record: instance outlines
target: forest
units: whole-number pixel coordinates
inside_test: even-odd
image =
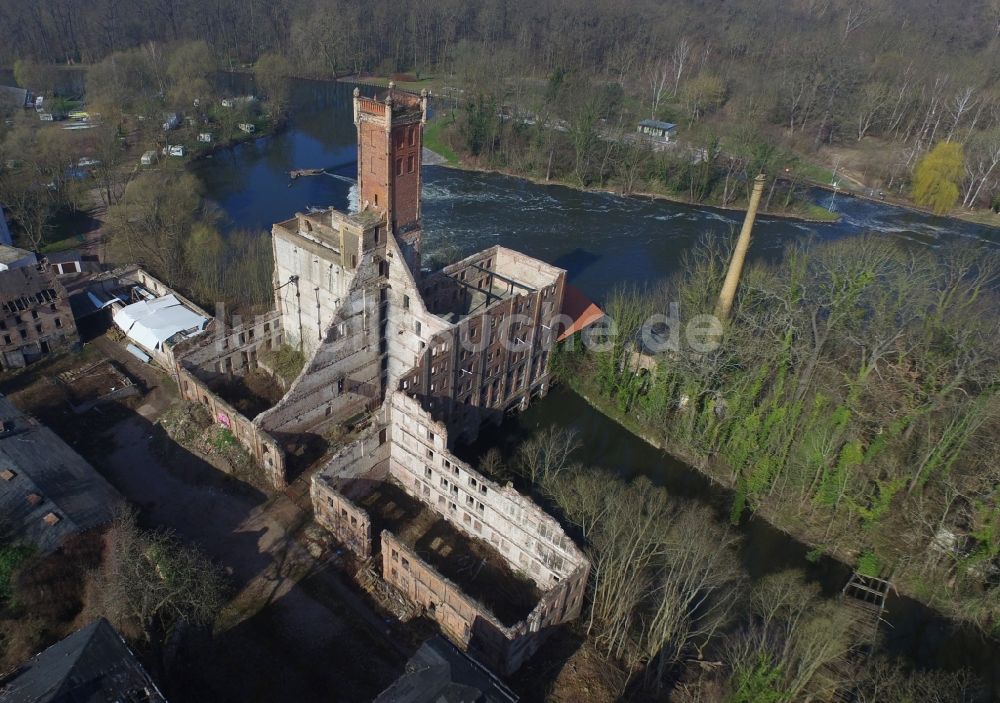
[[[655,118],[679,124],[689,149],[714,159],[732,181],[753,162],[814,180],[839,179],[916,200],[936,210],[996,206],[1000,173],[1000,0],[936,3],[919,0],[760,0],[739,3],[699,0],[582,3],[578,0],[457,2],[301,0],[279,3],[220,1],[207,8],[190,0],[151,0],[124,5],[113,0],[85,4],[45,0],[37,3],[5,3],[0,9],[0,24],[19,28],[0,49],[0,65],[28,59],[47,64],[94,64],[136,48],[204,39],[222,68],[246,68],[268,53],[283,57],[297,75],[319,77],[373,73],[439,77],[440,88],[453,88],[473,112],[488,111],[488,121],[468,119],[460,143],[471,154],[485,148],[488,164],[537,175],[561,170],[566,176],[601,185],[611,175],[617,187],[629,191],[638,171],[646,180],[664,165],[630,164],[615,171],[588,162],[601,150],[594,132],[633,131],[635,118]],[[940,141],[964,146],[953,191],[944,203],[912,193],[914,167]],[[571,119],[566,138],[527,129],[528,134],[505,135],[496,109],[563,130]],[[703,188],[698,174],[669,174],[658,179],[671,192]],[[568,87],[563,110],[551,109],[554,88]],[[736,199],[723,184],[712,201]],[[640,160],[626,153],[618,161]]]
[[[711,508],[674,497],[644,476],[628,481],[588,464],[579,434],[553,425],[534,434],[506,456],[494,447],[481,456],[478,468],[498,480],[511,481],[556,511],[584,545],[592,564],[587,606],[574,630],[599,663],[576,682],[587,681],[587,700],[764,703],[843,700],[878,703],[972,703],[988,699],[983,681],[968,669],[921,671],[877,646],[870,650],[858,639],[853,612],[795,569],[780,570],[752,580],[741,557],[742,535],[719,521]],[[563,356],[563,373],[583,371],[587,382],[595,380],[589,363]]]
[[[997,292],[1000,263],[995,253],[970,243],[939,251],[868,237],[827,243],[805,242],[790,247],[779,264],[758,263],[746,270],[733,313],[714,351],[680,342],[655,356],[656,372],[647,374],[632,352],[650,338],[649,317],[675,303],[679,314],[673,321],[653,323],[682,330],[695,315],[713,313],[728,261],[728,247],[719,239],[707,239],[687,256],[682,272],[654,290],[623,289],[609,299],[606,310],[616,326],[594,333],[607,342],[595,350],[579,343],[562,348],[557,362],[558,374],[627,425],[688,460],[735,492],[730,517],[735,524],[752,511],[805,540],[819,553],[831,554],[869,575],[891,577],[898,588],[996,636],[1000,630],[1000,537],[1000,457],[996,440],[1000,427]]]

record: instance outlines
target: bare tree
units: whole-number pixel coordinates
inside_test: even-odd
[[[557,478],[561,472],[569,466],[569,457],[581,446],[576,431],[550,426],[533,436],[519,447],[514,462],[518,471],[536,486],[541,486],[546,482]]]
[[[692,43],[685,37],[681,37],[674,45],[671,54],[671,62],[673,77],[673,88],[672,95],[676,96],[679,91],[680,83],[692,51]]]
[[[846,41],[850,34],[867,24],[875,17],[875,9],[869,0],[858,0],[853,2],[847,7],[845,21],[843,39]]]
[[[975,135],[968,144],[965,167],[968,178],[962,204],[966,207],[974,207],[984,189],[1000,175],[997,170],[1000,165],[1000,127],[996,127],[991,131]]]
[[[952,122],[947,135],[944,141],[951,141],[963,118],[979,101],[975,96],[975,89],[971,86],[966,86],[957,93],[952,99],[949,105],[949,111],[952,118]]]
[[[183,621],[199,624],[212,622],[222,605],[225,583],[221,570],[196,549],[183,544],[172,534],[163,530],[147,531],[139,528],[134,511],[126,510],[118,515],[107,535],[108,548],[104,563],[96,576],[101,610],[117,626],[135,626],[140,628],[146,640],[154,645],[161,642],[177,623]]]
[[[881,82],[867,83],[862,90],[862,97],[857,110],[857,140],[861,141],[878,122],[884,113],[890,98],[890,92],[887,85]]]

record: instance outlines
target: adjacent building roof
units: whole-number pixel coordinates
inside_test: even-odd
[[[6,314],[16,314],[37,305],[51,303],[61,297],[63,289],[46,267],[31,265],[0,271],[0,308]]]
[[[0,703],[165,703],[165,699],[119,633],[102,617],[31,658],[20,667],[0,679]]]
[[[178,333],[195,334],[202,331],[209,320],[186,306],[172,294],[161,297],[146,301],[140,301],[124,307],[114,315],[114,322],[130,339],[149,350],[160,350],[165,342]]]
[[[569,284],[565,284],[561,313],[571,318],[572,322],[559,336],[558,341],[562,341],[595,323],[604,317],[605,313],[595,304],[578,288]]]
[[[109,522],[122,499],[119,493],[87,462],[51,430],[20,411],[5,397],[0,395],[0,512],[0,520],[15,540],[33,544],[43,552],[54,551],[68,536]]]
[[[376,698],[374,703],[517,703],[518,697],[487,669],[440,636],[435,636],[424,643],[408,662],[404,673],[387,689]]]
[[[48,263],[53,264],[75,262],[79,262],[83,260],[83,256],[80,250],[75,249],[71,249],[44,255]]]
[[[662,130],[671,131],[676,129],[676,124],[650,119],[640,121],[639,126],[648,127]]]
[[[12,239],[2,204],[0,202],[0,244],[8,245],[12,245]]]
[[[129,305],[129,295],[128,288],[121,283],[117,278],[95,281],[87,286],[84,290],[76,292],[69,297],[69,302],[75,319],[79,320],[116,304],[123,305]]]
[[[4,86],[0,85],[0,106],[23,108],[27,106],[28,100],[28,89],[11,86]]]
[[[1,270],[36,263],[37,261],[34,253],[20,248],[4,244],[0,244],[0,267],[5,267]]]

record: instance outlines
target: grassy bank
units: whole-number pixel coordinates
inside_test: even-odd
[[[649,176],[634,181],[628,188],[614,176],[605,178],[596,183],[586,182],[562,169],[550,169],[536,160],[528,158],[506,163],[497,163],[483,155],[476,156],[463,147],[456,112],[439,115],[430,120],[425,130],[425,146],[444,157],[447,161],[445,165],[484,172],[494,172],[528,180],[540,184],[553,184],[589,192],[606,192],[624,196],[633,196],[660,199],[687,205],[739,212],[744,212],[746,208],[739,199],[730,197],[726,205],[715,192],[710,192],[702,199],[691,198],[686,191],[675,188],[662,180],[662,167],[648,164]],[[788,204],[782,209],[762,209],[760,214],[805,222],[828,223],[840,220],[838,214],[798,196],[787,198],[785,193],[774,193],[776,203],[783,200]],[[652,162],[663,155],[650,151],[645,158]],[[635,148],[621,145],[620,148]]]
[[[732,479],[734,471],[723,463],[704,454],[692,453],[689,449],[657,436],[633,414],[621,410],[615,400],[602,393],[592,375],[575,368],[570,372],[559,373],[558,380],[581,397],[593,408],[631,433],[638,439],[662,451],[700,473],[728,495],[736,495],[738,490]],[[752,512],[755,518],[762,519],[776,529],[810,548],[809,560],[824,554],[868,576],[886,576],[884,564],[872,550],[858,550],[841,543],[827,544],[822,538],[823,525],[810,521],[771,503],[763,503]],[[939,586],[920,576],[914,578],[905,574],[892,580],[896,591],[942,613],[946,617],[974,626],[978,624],[949,602]],[[995,639],[1000,640],[1000,634],[994,629],[990,634]]]
[[[424,132],[424,146],[444,158],[447,162],[443,165],[456,166],[459,164],[459,158],[457,154],[450,144],[443,139],[443,131],[454,122],[453,116],[431,119],[428,123]]]
[[[745,275],[754,285],[740,292],[730,325],[714,350],[694,355],[681,350],[656,357],[656,373],[636,374],[627,340],[637,338],[644,323],[668,301],[677,301],[682,318],[679,327],[714,308],[728,249],[705,242],[695,247],[687,267],[659,288],[614,292],[605,302],[605,310],[618,326],[607,350],[559,351],[553,358],[557,375],[600,411],[646,441],[691,464],[733,494],[731,517],[735,523],[752,513],[817,550],[892,580],[903,593],[994,635],[1000,634],[1000,611],[993,574],[1000,557],[1000,541],[994,527],[1000,515],[994,486],[983,481],[997,465],[991,440],[1000,421],[993,391],[966,380],[972,373],[960,365],[944,372],[941,359],[965,358],[936,341],[949,329],[978,329],[996,315],[992,294],[978,286],[957,287],[946,311],[938,309],[940,292],[951,290],[949,267],[972,258],[989,272],[1000,266],[1000,259],[970,250],[912,252],[876,236],[823,244],[800,244],[788,250],[782,264],[755,264]],[[926,400],[913,375],[895,373],[900,368],[936,368],[942,389]],[[868,349],[886,334],[899,341],[899,353],[858,361],[857,346]],[[822,325],[823,347],[810,346],[809,325]],[[995,361],[976,356],[975,373],[991,374]],[[913,255],[923,267],[919,284],[925,295],[914,294]],[[970,338],[962,352],[971,354],[990,342]],[[843,286],[852,290],[849,300],[836,297]],[[916,311],[912,320],[898,311]]]

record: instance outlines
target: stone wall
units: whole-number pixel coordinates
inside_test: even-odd
[[[215,375],[243,374],[257,366],[257,358],[262,351],[277,349],[282,343],[281,316],[276,310],[229,328],[224,327],[218,319],[214,320],[207,335],[193,338],[175,346],[173,351],[178,362],[204,379],[209,379]]]
[[[207,385],[178,363],[176,370],[181,397],[186,400],[202,404],[209,412],[216,423],[231,431],[235,437],[250,454],[262,469],[269,484],[276,489],[283,489],[287,484],[286,468],[284,452],[274,439],[210,390]]]
[[[323,527],[332,533],[335,539],[363,560],[372,557],[371,521],[367,512],[358,506],[336,488],[333,480],[318,475],[311,484],[311,498],[316,521]]]
[[[510,675],[519,669],[537,650],[551,632],[552,626],[578,617],[588,570],[581,570],[572,580],[546,593],[526,620],[509,627],[499,622],[486,607],[467,595],[460,587],[442,575],[387,530],[381,533],[382,574],[385,581],[396,588],[415,604],[423,608],[425,614],[436,622],[450,639],[462,648],[472,653],[501,674]]]
[[[401,378],[419,363],[429,341],[437,335],[448,331],[452,325],[429,311],[395,237],[390,237],[386,249],[386,259],[388,263],[388,323],[386,333],[387,373],[387,388],[396,388]]]
[[[500,671],[511,674],[538,648],[553,627],[578,617],[581,610],[590,564],[554,518],[509,486],[499,486],[458,459],[449,450],[448,428],[432,419],[418,401],[401,392],[393,392],[364,436],[342,448],[312,480],[312,497],[318,521],[346,546],[365,559],[372,555],[372,538],[381,540],[383,578],[424,609],[457,644],[474,651]],[[421,559],[388,531],[373,537],[369,514],[356,502],[387,477],[399,482],[404,490],[469,537],[487,541],[510,567],[536,584],[543,595],[526,619],[506,628],[483,606]]]
[[[394,392],[391,399],[391,424],[389,436],[391,443],[389,472],[411,495],[416,496],[462,532],[490,543],[515,571],[522,573],[536,583],[542,591],[551,589],[586,564],[587,560],[557,522],[531,500],[510,487],[501,487],[455,457],[448,449],[448,432],[443,423],[435,422],[417,401],[400,392]]]
[[[349,289],[325,332],[324,340],[307,360],[305,368],[277,406],[261,414],[256,421],[271,433],[311,431],[334,422],[342,422],[380,406],[383,390],[380,362],[379,329],[385,310],[387,295],[379,284],[381,258],[377,249],[364,254]]]
[[[549,380],[548,355],[555,338],[553,329],[560,309],[564,284],[564,271],[500,247],[493,247],[446,268],[444,272],[428,278],[422,288],[428,309],[457,320],[432,338],[412,369],[403,376],[398,387],[418,399],[438,419],[443,419],[451,431],[468,441],[474,440],[483,422],[500,419],[506,410],[526,404],[532,394],[544,394]],[[506,285],[511,292],[489,304],[487,292]],[[503,279],[520,281],[523,285],[504,284]]]
[[[308,356],[321,344],[327,331],[351,288],[365,245],[365,237],[372,237],[361,222],[346,214],[331,210],[313,215],[299,214],[294,218],[271,228],[275,266],[274,279],[276,309],[280,312],[288,344],[301,350]]]

